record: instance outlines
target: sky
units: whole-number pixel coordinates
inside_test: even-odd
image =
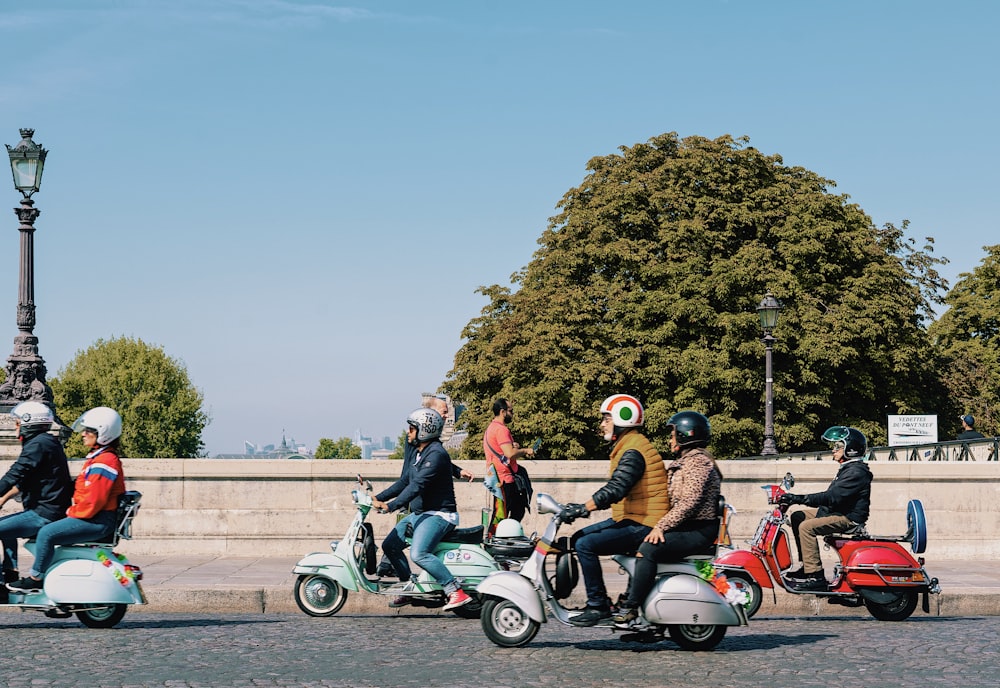
[[[262,446],[287,437],[312,449],[322,437],[398,436],[422,392],[435,391],[451,369],[464,326],[488,304],[477,287],[503,283],[528,263],[562,195],[585,179],[587,161],[667,132],[708,137],[747,136],[755,148],[830,179],[879,225],[909,220],[910,237],[935,237],[935,254],[950,261],[941,272],[951,282],[978,265],[996,239],[1000,206],[997,133],[1000,3],[986,1],[850,0],[827,2],[725,0],[527,1],[139,0],[36,0],[0,8],[0,142],[16,145],[25,126],[49,152],[36,204],[35,295],[39,349],[51,377],[99,339],[126,336],[154,344],[185,366],[211,418],[203,437],[208,455],[243,452],[245,440]],[[0,234],[0,307],[0,356],[10,355],[17,330],[18,224],[12,212]],[[5,194],[12,209],[21,199],[10,183]]]

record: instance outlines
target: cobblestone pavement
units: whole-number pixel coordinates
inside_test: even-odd
[[[741,685],[790,687],[873,686],[996,686],[1000,658],[1000,617],[918,617],[897,624],[870,619],[818,618],[776,618],[752,622],[748,628],[732,628],[714,652],[686,653],[669,641],[648,645],[624,642],[604,629],[578,629],[547,622],[528,646],[512,649],[497,648],[484,636],[478,621],[454,617],[347,615],[321,619],[289,614],[147,614],[127,616],[116,630],[88,630],[74,620],[51,620],[37,614],[3,615],[0,620],[4,649],[0,658],[0,683],[13,688],[114,686],[182,688],[304,686],[501,688],[538,686],[576,688],[611,685],[699,688]]]

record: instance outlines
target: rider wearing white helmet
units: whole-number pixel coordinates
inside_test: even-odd
[[[83,542],[104,542],[112,536],[116,521],[118,498],[125,490],[124,475],[119,455],[119,439],[122,432],[122,419],[116,411],[107,407],[97,407],[82,414],[72,426],[75,431],[82,433],[83,444],[90,450],[76,480],[72,503],[66,513],[67,517],[44,526],[36,534],[35,560],[28,575],[21,579],[7,584],[7,589],[14,592],[26,593],[42,589],[42,580],[54,552],[55,546]]]
[[[54,413],[50,407],[39,401],[25,401],[14,406],[10,412],[15,421],[22,447],[19,457],[0,480],[0,507],[16,495],[20,494],[24,511],[0,518],[0,539],[3,545],[3,582],[10,582],[17,579],[18,538],[31,538],[44,526],[63,517],[71,502],[72,484],[66,456],[59,441],[48,433],[54,422]],[[0,592],[0,600],[5,601],[6,592]]]
[[[603,577],[599,556],[635,551],[667,508],[667,478],[662,457],[640,430],[644,422],[644,411],[638,399],[627,394],[616,394],[605,399],[600,408],[602,417],[600,428],[603,438],[611,443],[609,480],[584,505],[566,505],[571,517],[586,515],[595,510],[611,508],[613,517],[586,527],[574,534],[573,539],[586,589],[587,598],[586,609],[569,620],[572,625],[591,626],[611,617],[610,604]]]

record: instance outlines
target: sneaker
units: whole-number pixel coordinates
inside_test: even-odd
[[[389,608],[398,608],[410,605],[414,603],[414,598],[410,596],[404,595],[400,595],[394,597],[389,603]]]
[[[6,584],[6,588],[11,592],[19,593],[23,594],[41,592],[43,588],[43,581],[28,577],[23,577],[17,581]]]
[[[4,584],[18,581],[20,577],[18,570],[8,569],[3,569],[3,582]]]
[[[609,608],[597,608],[588,606],[583,612],[569,618],[569,623],[575,626],[589,627],[597,624],[602,621],[612,620],[611,612]]]
[[[616,613],[611,617],[614,622],[619,624],[628,623],[638,618],[638,608],[627,603],[623,603],[619,607]]]
[[[466,593],[460,588],[449,595],[447,602],[442,608],[442,610],[448,610],[463,606],[473,601],[473,598]]]
[[[829,591],[829,584],[823,574],[813,574],[808,577],[794,583],[793,590],[799,592],[818,591]]]
[[[782,574],[784,579],[792,581],[799,581],[804,580],[810,577],[808,574],[807,575],[801,567],[797,569],[792,571],[787,571]]]

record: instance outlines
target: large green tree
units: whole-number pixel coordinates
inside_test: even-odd
[[[347,459],[356,460],[362,458],[362,452],[361,448],[353,444],[349,438],[343,437],[335,441],[328,438],[321,438],[314,453],[315,459]]]
[[[984,246],[987,255],[971,273],[962,273],[954,287],[943,299],[948,308],[930,328],[930,334],[942,353],[943,362],[941,375],[951,395],[952,405],[949,409],[950,426],[957,431],[959,424],[955,417],[956,413],[971,413],[977,420],[977,429],[990,437],[1000,433],[1000,305],[1000,245]]]
[[[182,363],[168,356],[161,347],[145,343],[140,339],[121,337],[108,340],[100,339],[89,348],[79,352],[50,382],[59,414],[69,424],[84,411],[97,406],[108,406],[118,411],[123,419],[122,447],[125,456],[139,458],[197,457],[203,454],[202,432],[210,419],[202,409],[203,396],[192,384]],[[67,454],[81,457],[85,451],[77,436],[67,446]]]
[[[769,288],[783,303],[774,354],[776,435],[780,452],[812,449],[824,427],[843,422],[860,426],[877,441],[885,439],[886,414],[935,411],[942,396],[924,323],[943,287],[930,241],[919,250],[905,235],[906,225],[877,227],[847,196],[830,193],[833,182],[750,147],[747,139],[680,137],[672,132],[590,161],[583,184],[566,192],[529,265],[512,277],[513,287],[494,285],[479,289],[490,302],[463,330],[464,341],[443,388],[468,407],[463,417],[470,434],[462,455],[478,455],[478,438],[490,419],[490,402],[499,395],[517,400],[516,434],[543,437],[553,459],[607,456],[595,432],[599,402],[614,391],[636,394],[647,406],[647,431],[662,447],[665,422],[676,410],[695,409],[711,417],[715,450],[721,457],[758,454],[763,437],[764,353],[755,307]]]

